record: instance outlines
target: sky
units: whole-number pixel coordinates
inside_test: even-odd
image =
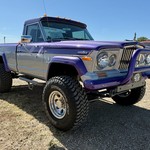
[[[45,2],[46,11],[46,15],[55,17],[56,16],[63,17],[82,22],[87,24],[89,31],[95,40],[100,41],[122,41],[126,39],[132,40],[136,31],[137,37],[146,36],[144,37],[150,38],[150,0],[5,0],[0,0],[0,43],[4,43],[4,37],[6,37],[6,42],[11,43],[18,42],[22,34],[24,21],[29,19],[41,17],[45,14],[45,9],[43,3],[43,1]]]

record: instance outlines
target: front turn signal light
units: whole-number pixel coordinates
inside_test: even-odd
[[[81,60],[86,61],[92,61],[92,58],[87,56],[85,56],[81,58],[83,59]]]

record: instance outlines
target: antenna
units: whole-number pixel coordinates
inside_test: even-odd
[[[6,37],[4,35],[4,45],[6,42]]]
[[[137,35],[135,31],[134,35],[134,39],[132,40],[136,41],[136,37]]]
[[[44,16],[48,16],[45,14],[47,14],[46,5],[45,4],[45,0],[43,0],[43,5],[45,13]]]

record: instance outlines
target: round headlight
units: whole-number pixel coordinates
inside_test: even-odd
[[[136,62],[135,67],[139,67],[139,60],[136,60]]]
[[[140,54],[139,59],[139,64],[143,64],[145,61],[145,55],[144,54]]]
[[[149,64],[150,64],[150,55],[149,53],[146,57],[146,63]]]
[[[107,53],[105,52],[103,52],[99,54],[97,58],[97,63],[100,69],[106,68],[109,64],[109,58]]]
[[[116,64],[116,60],[117,56],[114,54],[110,56],[109,59],[109,66],[111,67],[115,65]]]

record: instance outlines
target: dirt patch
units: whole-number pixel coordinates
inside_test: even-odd
[[[112,100],[108,99],[95,102],[90,105],[90,110],[88,119],[85,125],[81,128],[76,131],[62,132],[58,131],[49,123],[44,111],[41,100],[42,90],[43,92],[43,86],[34,88],[33,91],[29,90],[26,83],[19,80],[14,80],[14,85],[11,92],[0,95],[0,149],[3,150],[49,150],[61,150],[65,149],[74,150],[97,150],[101,149],[114,150],[118,149],[139,150],[143,149],[148,150],[150,149],[150,98],[150,81],[147,82],[147,92],[145,96],[142,101],[131,107],[122,107],[115,104]]]

